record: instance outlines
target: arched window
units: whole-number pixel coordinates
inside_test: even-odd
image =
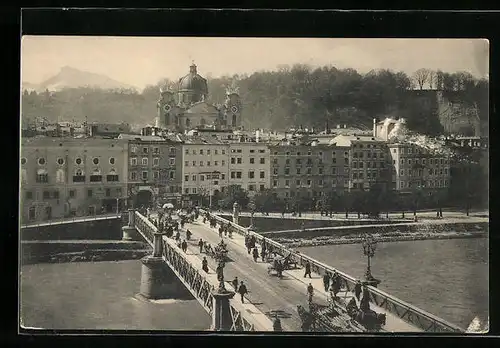
[[[75,162],[77,165],[81,165],[82,163],[82,159],[79,157],[78,156],[75,160]]]
[[[119,181],[119,178],[117,173],[115,169],[113,168],[112,168],[107,175],[106,180],[107,178],[107,182],[115,182]]]
[[[189,118],[186,118],[186,126],[189,127],[190,127],[191,123]]]
[[[98,168],[95,168],[90,176],[90,182],[100,182],[102,181],[102,177],[101,172]]]
[[[38,169],[37,171],[36,182],[39,183],[47,183],[48,181],[48,174],[46,170],[44,169]]]
[[[85,182],[85,174],[82,169],[77,169],[74,174],[73,178],[73,182]]]
[[[59,183],[64,183],[65,181],[65,174],[63,169],[58,169],[56,172],[56,182]]]

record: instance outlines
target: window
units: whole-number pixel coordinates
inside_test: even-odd
[[[105,193],[106,197],[110,197],[111,195],[111,190],[108,188],[106,188]]]
[[[278,175],[278,168],[273,168],[273,175]]]
[[[347,165],[349,164],[349,159],[348,158],[344,158],[344,164]]]
[[[33,197],[33,192],[31,191],[26,191],[25,197],[27,198],[25,199],[32,199]]]
[[[408,164],[411,165],[412,164],[412,160],[410,159],[408,159]]]
[[[153,158],[153,166],[159,166],[159,158]]]
[[[207,149],[207,155],[210,155],[211,153],[211,149]]]
[[[90,198],[93,196],[93,192],[92,189],[88,189],[87,192],[87,197]]]
[[[237,164],[242,164],[242,158],[237,158]]]
[[[332,174],[335,175],[336,173],[336,167],[332,167],[331,170]]]
[[[76,190],[70,190],[69,193],[69,197],[71,198],[75,198],[76,196]]]
[[[255,151],[256,150],[252,149],[251,148],[250,153],[255,153]]]
[[[301,160],[302,159],[298,158],[296,160],[296,165],[300,165],[301,164]]]
[[[254,173],[255,172],[251,171],[248,173],[248,177],[251,179],[255,178],[254,177]]]
[[[112,165],[116,164],[115,163],[115,158],[111,157],[110,159],[109,157],[109,163]]]
[[[301,180],[296,180],[296,186],[301,186]]]
[[[175,147],[171,147],[169,150],[169,152],[171,156],[175,156],[176,154],[176,149]]]
[[[158,147],[154,147],[153,149],[153,153],[155,154],[159,154],[159,148]]]
[[[307,185],[310,186],[311,186],[312,181],[311,180],[307,180]]]
[[[115,170],[113,169],[111,169],[106,178],[107,182],[118,182],[119,180],[118,175],[117,175]]]
[[[189,190],[187,187],[184,192],[186,193],[184,194],[189,194]]]
[[[136,164],[137,166],[137,159],[138,158],[135,157],[131,158],[131,165],[135,166]]]
[[[400,172],[400,176],[404,176],[404,170],[401,169]]]
[[[222,155],[225,155],[226,152],[225,149],[222,149]]]
[[[254,164],[255,162],[255,158],[250,158],[249,161],[250,159],[250,164]]]
[[[185,175],[185,178],[184,178],[186,182],[189,181],[189,175]]]
[[[196,166],[196,161],[192,161],[192,165],[193,167]]]
[[[36,218],[36,207],[31,207],[29,208],[29,212],[28,216],[29,220],[35,220]]]
[[[44,169],[43,171],[42,169],[37,171],[36,182],[39,183],[48,183],[48,174]]]
[[[153,179],[159,179],[160,176],[159,173],[160,175],[159,171],[154,171],[153,174]]]
[[[236,159],[232,157],[231,160],[231,164],[235,164],[236,163]]]
[[[237,179],[241,179],[242,175],[242,172],[236,172],[236,175]]]
[[[189,155],[189,149],[186,148],[185,150],[185,154],[188,155]]]
[[[359,168],[363,168],[363,162],[359,162]]]
[[[143,147],[143,153],[147,154],[148,152],[148,148],[147,147]]]
[[[355,172],[351,175],[353,175],[353,179],[357,179],[358,178],[358,174],[359,173]]]
[[[444,174],[447,175],[448,175],[448,170],[446,167],[444,170]]]
[[[265,189],[265,185],[264,184],[260,184],[259,189],[260,191],[264,191]]]
[[[46,163],[44,158],[39,158],[38,161],[39,166],[40,165],[44,165]]]
[[[323,175],[323,168],[318,168],[318,173],[319,175]]]
[[[204,181],[205,180],[205,176],[204,175],[200,175],[200,181]]]
[[[265,164],[265,158],[260,158],[260,164]]]
[[[203,155],[204,154],[204,150],[202,149],[199,150],[200,155]]]
[[[290,159],[286,159],[286,164],[287,166],[290,165]]]
[[[63,158],[58,158],[57,160],[57,164],[62,166],[62,164],[63,166],[65,162]]]
[[[307,175],[311,175],[312,173],[312,168],[307,168]]]
[[[365,173],[361,172],[359,174],[359,179],[363,179],[364,178],[364,174]]]
[[[209,161],[207,161],[207,166],[210,166],[211,164],[211,162]]]
[[[278,181],[277,180],[273,180],[273,187],[278,187]]]
[[[131,180],[135,181],[136,179],[137,181],[137,172],[134,171],[130,173]]]
[[[196,181],[197,179],[196,175],[192,175],[192,181]]]
[[[136,146],[132,146],[131,151],[132,153],[136,153],[137,151],[137,147]]]
[[[99,158],[95,157],[92,161],[94,165],[98,165],[99,163]]]
[[[22,157],[24,158],[21,158],[21,164],[24,165],[27,163],[27,162],[26,158]]]
[[[44,201],[46,199],[50,199],[50,192],[48,191],[43,191],[43,197]]]
[[[97,169],[95,169],[90,176],[90,182],[101,182],[102,180],[102,176],[99,170]]]
[[[204,162],[202,161],[200,161],[199,166],[204,166]]]
[[[148,165],[148,159],[147,157],[143,157],[141,161],[142,165],[144,166]]]
[[[222,160],[221,163],[222,166],[225,166],[225,160]]]
[[[285,175],[289,175],[290,173],[290,168],[285,168]]]
[[[221,179],[224,180],[225,180],[225,174],[221,174]]]
[[[148,180],[148,172],[146,171],[142,171],[142,180]]]
[[[255,185],[251,184],[249,185],[248,186],[248,190],[250,191],[254,191],[255,189]]]
[[[175,164],[175,158],[169,158],[169,162],[170,166],[174,166]]]
[[[319,179],[318,184],[319,186],[323,186],[323,180],[321,179]]]
[[[289,180],[285,180],[285,187],[289,187]]]
[[[400,183],[400,187],[403,188],[405,187],[405,181],[401,181]]]
[[[231,179],[234,179],[236,177],[236,173],[235,172],[231,172]]]
[[[296,168],[296,172],[298,176],[299,175],[301,174],[301,168]]]
[[[289,156],[290,154],[291,153],[287,151],[286,154],[286,156]]]
[[[264,171],[260,171],[260,178],[263,179],[265,178],[265,172]]]

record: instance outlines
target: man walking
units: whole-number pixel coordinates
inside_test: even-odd
[[[198,244],[200,252],[200,255],[203,251],[203,247],[204,243],[202,239],[203,238],[200,238]]]
[[[241,302],[244,303],[244,295],[248,293],[246,286],[242,280],[240,283],[240,285],[238,291],[241,297]]]
[[[304,278],[306,278],[308,274],[310,278],[312,278],[311,273],[311,266],[309,261],[308,260],[305,266],[305,271]]]
[[[325,275],[323,276],[323,280],[325,291],[328,291],[329,286],[330,282],[330,276],[328,272],[325,272]]]
[[[239,285],[238,277],[235,277],[232,282],[232,284],[234,288],[235,291],[238,291],[238,283]]]

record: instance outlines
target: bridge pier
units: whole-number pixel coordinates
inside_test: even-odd
[[[147,299],[168,299],[183,298],[187,296],[187,291],[174,273],[164,261],[162,257],[163,253],[163,233],[154,233],[154,242],[153,255],[149,255],[141,259],[142,264],[141,275],[140,294]]]
[[[128,212],[128,223],[127,225],[122,227],[122,240],[129,241],[142,241],[143,239],[139,232],[136,230],[135,225],[135,209],[129,209]]]
[[[236,292],[229,291],[225,289],[218,289],[213,292],[213,307],[212,322],[211,329],[215,331],[231,331],[231,328],[233,321],[230,308],[230,301],[234,296]]]

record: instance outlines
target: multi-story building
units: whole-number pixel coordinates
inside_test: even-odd
[[[184,200],[183,204],[188,204],[192,202],[199,205],[202,199],[212,197],[220,192],[224,192],[225,188],[229,185],[229,163],[228,159],[229,149],[229,145],[212,137],[206,138],[196,136],[184,137],[181,153],[181,174],[182,180],[181,189]]]
[[[263,190],[270,188],[270,152],[266,143],[252,142],[231,142],[229,145],[229,185],[238,185],[242,188],[247,191],[250,197]]]
[[[344,164],[349,165],[348,186],[349,190],[354,189],[359,189],[368,190],[374,185],[379,184],[383,189],[387,189],[390,182],[390,170],[388,156],[388,150],[385,142],[378,138],[372,136],[360,135],[340,135],[331,140],[337,146],[344,149]]]
[[[126,183],[128,167],[128,145],[126,141],[117,139],[82,138],[78,139],[70,138],[34,137],[22,139],[21,147],[20,170],[21,187],[20,192],[21,217],[23,221],[34,221],[62,217],[91,215],[105,211],[110,212],[126,206],[127,196]]]
[[[287,199],[299,196],[302,197],[315,198],[321,196],[326,192],[335,191],[344,191],[344,188],[349,184],[348,177],[349,169],[345,160],[345,154],[348,153],[347,149],[328,144],[320,144],[316,141],[304,142],[299,142],[287,141],[270,145],[271,175],[271,187],[278,197]]]
[[[448,155],[433,153],[426,149],[417,145],[409,143],[387,143],[389,149],[392,162],[392,188],[400,192],[409,192],[415,189],[426,189],[432,191],[448,188],[450,183],[450,165]]]
[[[129,151],[128,156],[129,163],[128,182],[128,191],[133,200],[133,205],[137,207],[144,206],[149,206],[156,202],[162,204],[168,202],[175,204],[180,204],[181,200],[181,180],[182,176],[181,155],[181,141],[176,137],[141,136],[129,135],[121,135],[120,138],[128,140],[128,147]]]

